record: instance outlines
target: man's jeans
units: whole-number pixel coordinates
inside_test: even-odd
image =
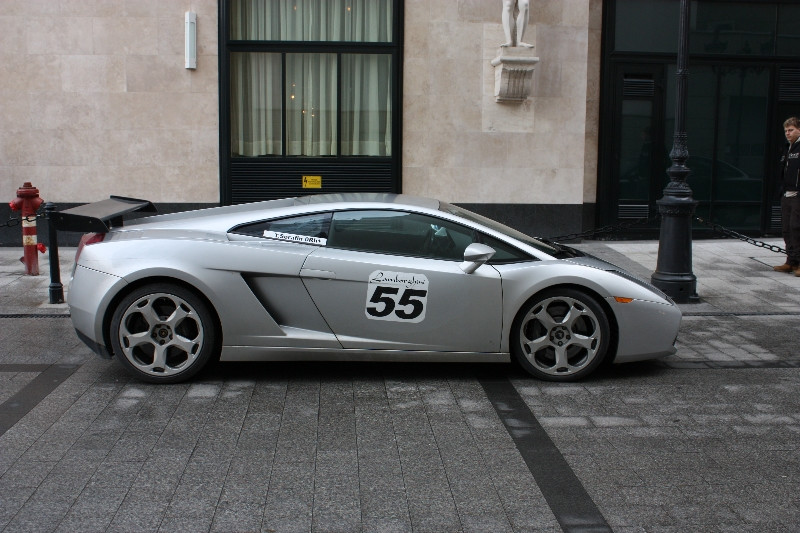
[[[781,200],[782,234],[786,245],[787,255],[787,263],[791,265],[800,265],[800,193],[797,196],[791,197],[782,196]]]

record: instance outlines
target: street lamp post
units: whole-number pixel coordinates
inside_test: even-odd
[[[670,155],[673,164],[667,171],[670,181],[664,189],[662,199],[657,201],[661,220],[657,266],[656,270],[651,277],[651,282],[677,302],[684,303],[699,300],[696,290],[696,278],[692,272],[692,217],[698,202],[692,198],[692,192],[686,180],[691,171],[685,164],[689,157],[685,124],[686,99],[688,75],[687,63],[688,49],[689,0],[680,0],[679,45],[677,59],[675,126],[673,145]]]

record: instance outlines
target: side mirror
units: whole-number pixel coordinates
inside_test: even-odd
[[[496,252],[494,249],[486,245],[478,243],[472,243],[464,250],[464,262],[459,265],[462,270],[467,274],[471,274],[490,259]]]

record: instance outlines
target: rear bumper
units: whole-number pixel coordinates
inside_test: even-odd
[[[96,342],[92,339],[85,335],[79,330],[75,329],[76,333],[79,339],[86,345],[96,354],[105,359],[111,359],[113,355],[108,349],[105,345]]]
[[[68,303],[73,325],[79,338],[96,353],[104,357],[110,357],[110,351],[105,340],[104,319],[113,295],[117,294],[121,285],[127,284],[122,278],[78,265],[75,269],[68,293]]]

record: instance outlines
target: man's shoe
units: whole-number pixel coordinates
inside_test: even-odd
[[[790,265],[789,263],[785,263],[785,264],[773,267],[773,270],[777,272],[781,272],[786,273],[794,272],[797,267],[796,265]]]

